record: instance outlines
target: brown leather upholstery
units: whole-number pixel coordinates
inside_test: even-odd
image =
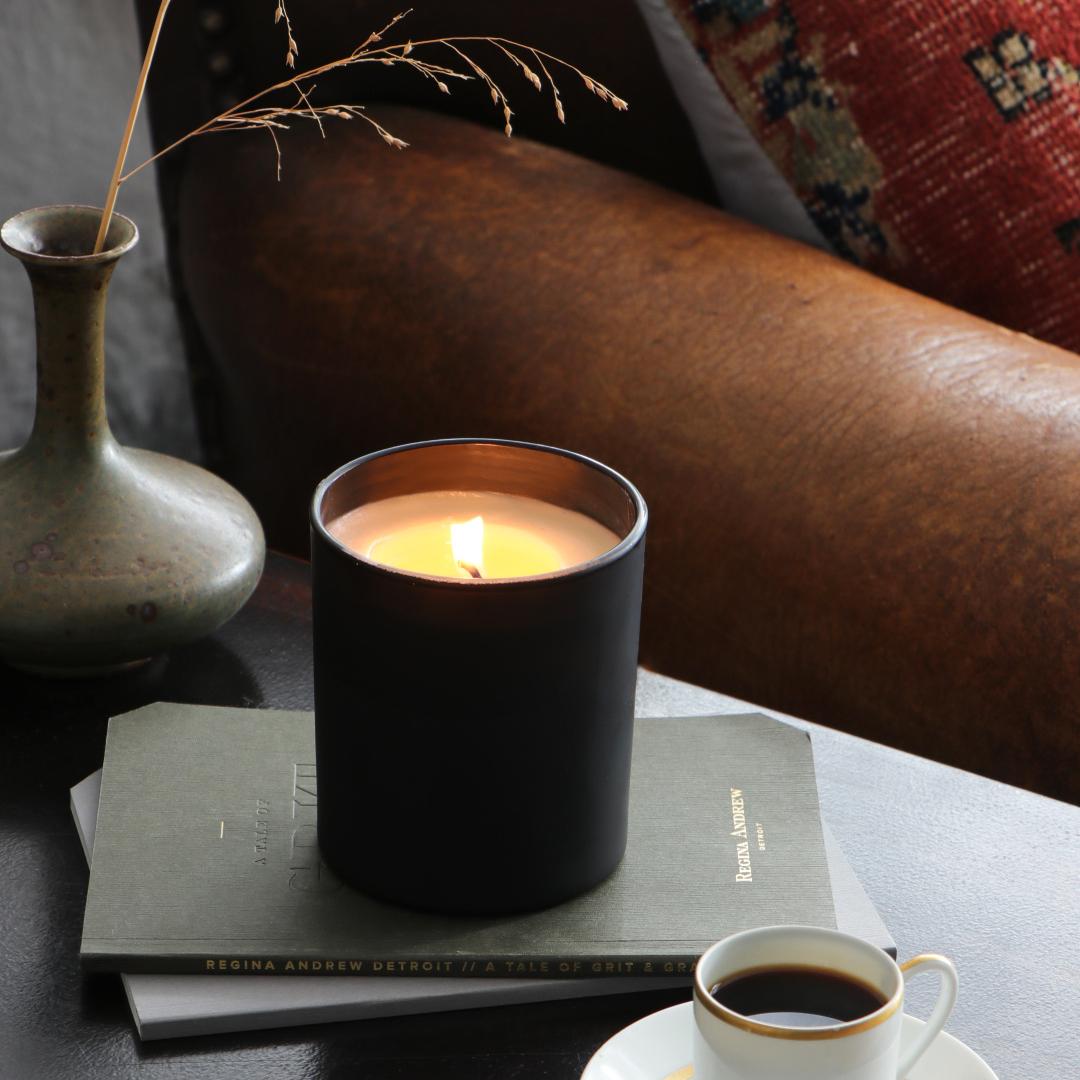
[[[190,155],[179,208],[180,268],[193,311],[216,361],[229,469],[264,518],[272,543],[303,551],[305,507],[315,480],[340,463],[371,448],[448,434],[510,436],[564,445],[605,460],[637,481],[652,508],[643,657],[654,668],[1059,797],[1080,800],[1080,738],[1073,712],[1080,693],[1080,530],[1080,359],[890,286],[829,257],[742,225],[703,204],[582,158],[450,118],[386,107],[380,118],[414,148],[397,154],[355,127],[338,129],[326,142],[294,135],[281,184],[272,179],[272,155],[260,139],[206,140]]]

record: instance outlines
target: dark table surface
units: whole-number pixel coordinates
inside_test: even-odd
[[[307,565],[273,555],[255,598],[233,622],[205,641],[178,650],[137,673],[99,682],[48,682],[3,669],[0,736],[0,1079],[103,1077],[260,1078],[303,1080],[328,1077],[559,1080],[577,1077],[596,1048],[626,1023],[688,997],[686,990],[649,992],[602,998],[143,1043],[136,1036],[118,977],[81,975],[77,954],[88,873],[69,812],[69,788],[101,765],[107,717],[154,700],[310,709],[312,698]],[[952,956],[960,971],[962,992],[947,1029],[980,1053],[1003,1080],[1080,1078],[1080,809],[813,725],[813,736],[823,813],[905,956],[930,949]],[[744,703],[647,673],[639,685],[639,715],[680,715],[746,711]],[[921,987],[910,996],[912,1012],[925,1015],[930,987]]]

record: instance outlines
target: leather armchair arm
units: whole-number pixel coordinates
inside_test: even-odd
[[[419,438],[459,435],[516,437],[564,445],[606,461],[637,481],[652,508],[642,660],[655,669],[1060,797],[1080,799],[1080,740],[1074,715],[1080,692],[1080,359],[891,286],[831,257],[756,230],[700,203],[572,155],[456,120],[397,107],[380,110],[379,119],[414,148],[394,154],[364,131],[340,127],[324,142],[288,136],[283,182],[274,183],[272,149],[259,140],[205,140],[191,157],[180,202],[180,263],[193,311],[214,357],[230,471],[261,512],[272,542],[297,551],[306,547],[306,504],[317,478],[361,452]]]

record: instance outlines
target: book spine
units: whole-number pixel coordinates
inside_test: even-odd
[[[502,956],[459,958],[361,958],[273,956],[186,955],[82,954],[82,968],[89,972],[122,972],[126,974],[162,974],[326,976],[534,978],[617,977],[692,977],[696,953],[613,958],[609,956],[524,958]]]

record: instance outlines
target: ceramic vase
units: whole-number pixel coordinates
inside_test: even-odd
[[[113,437],[106,419],[104,329],[108,284],[119,258],[137,242],[138,232],[132,221],[114,214],[102,252],[91,254],[102,211],[90,207],[53,205],[12,216],[0,229],[1,245],[24,264],[32,284],[37,340],[37,399],[33,431],[23,448],[0,455],[0,656],[10,664],[39,673],[64,676],[95,675],[125,669],[177,644],[206,635],[231,617],[251,594],[262,571],[265,549],[261,524],[245,499],[221,479],[190,463],[158,453],[121,447]]]

